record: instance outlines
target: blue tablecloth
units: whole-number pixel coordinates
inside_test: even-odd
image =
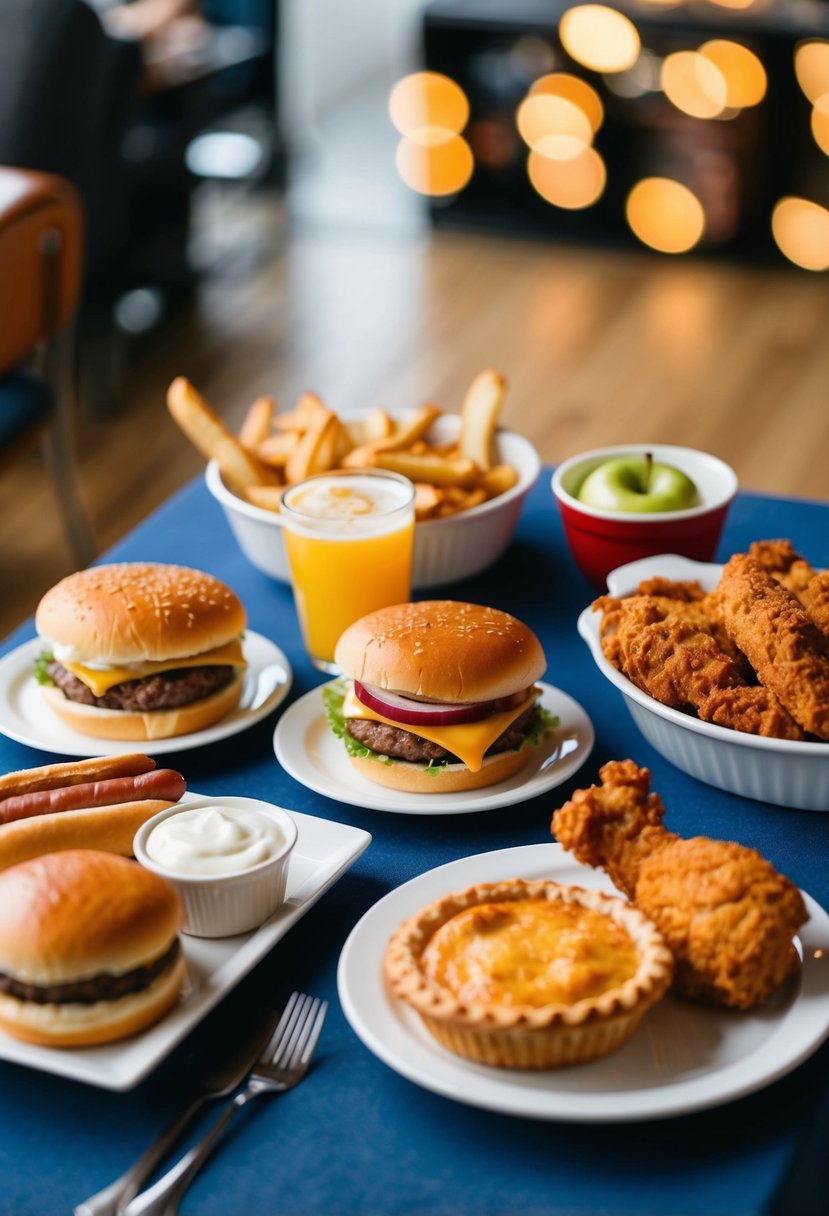
[[[600,763],[628,756],[649,767],[669,810],[667,824],[684,835],[703,833],[755,846],[823,905],[829,907],[829,816],[768,806],[716,791],[675,770],[646,744],[624,709],[619,694],[600,677],[574,626],[579,611],[596,593],[571,564],[545,476],[528,499],[515,544],[495,569],[444,593],[509,609],[538,631],[548,657],[547,679],[581,702],[596,726],[596,749],[579,774],[559,790],[514,807],[454,817],[417,817],[363,810],[323,799],[294,782],[278,767],[271,747],[275,716],[212,747],[165,756],[194,790],[266,797],[287,807],[365,828],[374,836],[365,854],[219,1008],[151,1077],[129,1093],[111,1093],[11,1064],[0,1064],[0,1210],[18,1216],[64,1213],[121,1172],[158,1133],[192,1090],[194,1076],[256,1004],[281,1003],[293,987],[327,997],[332,1005],[313,1074],[293,1093],[252,1109],[185,1198],[182,1213],[431,1216],[485,1215],[756,1216],[765,1211],[829,1083],[829,1044],[789,1075],[763,1091],[713,1110],[649,1123],[583,1125],[512,1118],[461,1105],[423,1090],[382,1065],[359,1041],[341,1013],[335,986],[340,947],[360,915],[394,886],[443,862],[486,850],[548,841],[550,814],[574,788],[594,782]],[[302,651],[289,589],[260,576],[240,555],[219,509],[199,481],[186,488],[108,554],[109,559],[178,561],[213,571],[236,589],[248,607],[251,628],[277,641],[295,667],[294,699],[321,682]],[[721,559],[760,538],[787,537],[817,565],[829,565],[829,505],[742,494],[733,505],[720,548]],[[43,763],[53,758],[0,737],[0,772]],[[34,634],[28,624],[6,641],[6,650]]]

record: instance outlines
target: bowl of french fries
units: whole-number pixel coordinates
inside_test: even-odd
[[[512,539],[526,495],[539,476],[541,465],[537,451],[524,437],[497,426],[507,384],[501,374],[489,368],[476,376],[465,395],[460,414],[445,413],[431,403],[406,411],[391,411],[380,407],[359,412],[333,412],[313,393],[304,393],[291,410],[278,410],[272,397],[260,397],[249,407],[237,436],[184,377],[173,381],[167,394],[170,413],[187,436],[207,458],[206,485],[221,506],[244,556],[260,571],[280,581],[290,582],[282,535],[281,497],[287,487],[305,478],[339,468],[380,468],[406,475],[415,485],[416,522],[413,587],[434,587],[466,578],[490,566],[503,554]]]

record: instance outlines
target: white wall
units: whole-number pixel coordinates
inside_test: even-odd
[[[325,114],[372,78],[384,78],[390,83],[413,66],[417,43],[421,0],[282,0],[280,9],[282,38],[279,86],[286,131],[290,141],[300,143],[313,138],[317,123]]]

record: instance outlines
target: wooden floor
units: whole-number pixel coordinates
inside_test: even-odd
[[[742,487],[829,500],[829,298],[824,277],[516,242],[476,235],[350,231],[286,231],[274,214],[246,251],[206,281],[192,316],[166,325],[162,338],[130,365],[121,411],[108,421],[81,421],[78,439],[83,494],[101,551],[110,546],[204,464],[166,415],[165,388],[173,376],[185,373],[230,421],[238,421],[255,395],[271,391],[286,408],[303,389],[315,389],[334,409],[384,404],[402,408],[430,399],[447,410],[456,410],[469,379],[486,364],[500,367],[511,383],[503,422],[530,437],[548,463],[597,445],[629,441],[674,442],[713,451],[736,467]],[[42,592],[72,568],[45,470],[36,454],[0,478],[0,552],[2,556],[1,636],[32,612]]]

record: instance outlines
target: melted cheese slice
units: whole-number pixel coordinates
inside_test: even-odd
[[[247,663],[243,656],[241,642],[237,639],[229,643],[198,655],[162,661],[150,661],[122,667],[110,667],[103,670],[68,661],[61,664],[86,685],[96,697],[102,695],[112,687],[121,683],[144,678],[172,670],[196,667],[222,665],[245,668]]]
[[[385,717],[362,704],[357,697],[353,685],[349,684],[343,703],[343,714],[345,718],[357,718],[375,721],[400,729],[406,730],[443,747],[461,760],[471,772],[478,772],[482,766],[485,752],[512,723],[531,706],[539,693],[534,688],[523,703],[512,709],[499,712],[477,722],[447,726],[432,726],[401,723]]]

